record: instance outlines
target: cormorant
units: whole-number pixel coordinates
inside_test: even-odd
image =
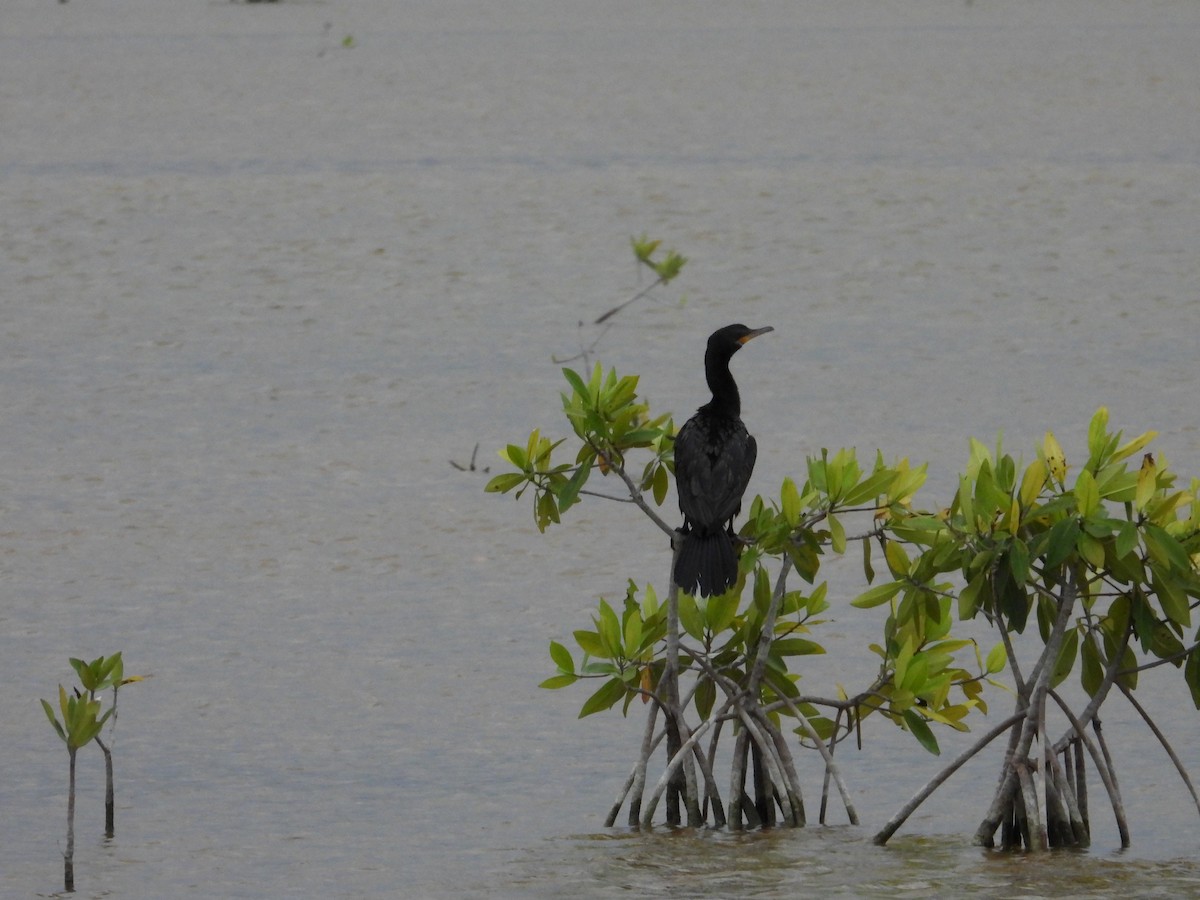
[[[722,594],[737,582],[737,554],[734,549],[732,520],[740,510],[742,497],[750,479],[756,459],[757,445],[740,418],[740,395],[728,366],[732,356],[750,339],[773,330],[771,326],[755,329],[737,323],[723,328],[710,335],[705,356],[706,379],[713,398],[682,426],[675,439],[675,473],[680,510],[684,514],[683,543],[674,570],[674,582],[687,593],[709,596]]]

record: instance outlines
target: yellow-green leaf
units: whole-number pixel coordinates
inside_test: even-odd
[[[1135,506],[1138,511],[1144,511],[1155,492],[1156,488],[1157,468],[1152,454],[1146,453],[1139,472],[1135,496]]]
[[[1082,469],[1077,478],[1074,489],[1074,494],[1078,512],[1085,517],[1091,515],[1099,506],[1100,499],[1095,480],[1091,472],[1086,469]]]
[[[886,603],[900,591],[903,586],[901,582],[889,582],[874,586],[852,601],[851,606],[864,609],[872,608]]]
[[[1006,649],[1003,643],[997,643],[988,654],[986,659],[985,668],[988,674],[996,674],[1003,670],[1007,662],[1007,654]]]
[[[801,513],[800,495],[793,480],[789,477],[784,479],[781,491],[781,501],[783,515],[789,526],[794,528],[798,524]]]
[[[1150,443],[1157,436],[1157,432],[1153,431],[1147,431],[1117,449],[1112,458],[1114,462],[1128,457],[1135,453]]]
[[[1036,500],[1045,484],[1047,473],[1046,463],[1040,458],[1034,460],[1027,468],[1023,476],[1019,494],[1021,506],[1026,509],[1030,508]]]
[[[896,541],[887,541],[885,545],[885,558],[894,578],[902,578],[908,575],[910,570],[910,561],[902,545]]]
[[[832,549],[839,554],[844,553],[846,548],[846,536],[844,528],[836,516],[830,515],[827,519],[830,529]]]
[[[1081,531],[1077,540],[1077,548],[1082,557],[1096,570],[1103,570],[1105,565],[1105,554],[1103,544],[1085,531]]]
[[[1046,463],[1051,476],[1060,484],[1064,482],[1067,471],[1066,458],[1061,446],[1052,432],[1048,431],[1043,442],[1043,447]]]

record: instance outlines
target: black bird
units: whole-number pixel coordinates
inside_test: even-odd
[[[687,593],[711,596],[726,592],[737,581],[737,554],[734,549],[732,520],[738,512],[755,463],[757,450],[755,439],[748,433],[740,417],[740,394],[728,367],[732,357],[747,341],[774,329],[770,326],[756,329],[734,323],[710,335],[705,356],[706,379],[713,398],[680,428],[675,440],[675,472],[679,505],[685,520],[682,530],[683,542],[674,570],[674,582]]]

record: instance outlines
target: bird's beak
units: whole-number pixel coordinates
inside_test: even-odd
[[[766,333],[774,330],[772,326],[767,326],[751,331],[738,340],[739,345],[743,345],[752,339]]]

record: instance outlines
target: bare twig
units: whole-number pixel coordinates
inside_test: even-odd
[[[450,465],[459,471],[470,472],[480,471],[486,473],[490,473],[490,467],[484,467],[478,470],[476,464],[476,459],[479,447],[478,441],[474,447],[469,464],[465,465],[459,463],[453,459],[449,460]]]
[[[661,276],[652,283],[635,294],[633,296],[607,311],[597,318],[592,324],[597,325],[602,324],[628,306],[637,300],[647,295],[655,288],[662,284],[666,283]]]

